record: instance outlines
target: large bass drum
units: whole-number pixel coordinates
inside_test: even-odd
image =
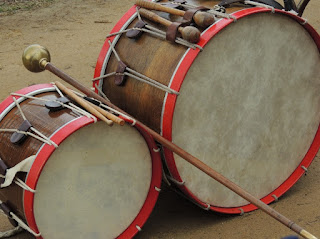
[[[123,126],[114,125],[110,127],[78,108],[68,108],[52,111],[52,101],[61,97],[56,90],[50,83],[45,85],[35,85],[21,90],[9,97],[0,104],[0,142],[1,170],[5,164],[7,169],[0,172],[6,176],[6,181],[1,183],[0,198],[3,203],[0,208],[10,208],[6,211],[10,216],[15,215],[18,219],[27,224],[31,233],[42,238],[58,239],[65,238],[126,238],[131,238],[139,231],[149,216],[156,202],[159,192],[162,172],[160,155],[152,138],[137,125],[132,127],[132,122]],[[23,139],[15,130],[21,132],[26,124],[22,115],[32,124],[32,129],[26,130],[27,137]],[[12,185],[4,185],[11,178]],[[12,172],[18,172],[13,180]],[[50,106],[50,110],[45,107],[46,104]]]
[[[104,93],[112,102],[219,172],[264,202],[269,204],[286,192],[305,172],[319,149],[320,91],[320,37],[316,32],[305,20],[293,14],[266,6],[252,7],[228,8],[229,17],[219,17],[213,25],[203,30],[198,44],[203,50],[169,42],[144,32],[137,40],[127,38],[125,34],[108,37],[99,56],[94,77],[100,77],[99,82],[95,82],[95,87]],[[218,183],[164,147],[165,162],[169,172],[168,178],[186,195],[195,202],[205,208],[224,213],[243,213],[257,208]],[[136,7],[132,7],[115,26],[112,33],[136,27],[137,19]],[[195,5],[202,4],[211,8],[220,1],[186,1]],[[126,81],[119,87],[117,80],[121,74],[126,74]],[[161,29],[163,27],[146,20],[148,25]],[[169,19],[178,20],[171,15],[156,12]],[[127,68],[123,71],[123,62]]]

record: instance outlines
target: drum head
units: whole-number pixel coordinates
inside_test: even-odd
[[[59,239],[68,238],[86,239],[91,238],[117,238],[133,222],[146,202],[152,178],[152,161],[149,149],[145,140],[137,130],[129,125],[108,127],[102,121],[82,128],[71,135],[55,150],[45,165],[39,177],[34,198],[34,215],[37,226],[43,238]]]
[[[182,84],[175,108],[172,129],[172,138],[175,143],[258,198],[264,197],[279,187],[297,168],[308,151],[318,129],[320,116],[320,60],[319,51],[313,39],[301,24],[289,17],[282,14],[261,13],[247,16],[227,26],[212,38],[195,60]],[[187,189],[196,197],[202,201],[218,207],[239,207],[249,203],[176,155],[175,160],[177,170]]]

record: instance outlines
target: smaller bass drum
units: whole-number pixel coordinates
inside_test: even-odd
[[[23,164],[24,169],[29,167],[27,174],[17,173],[15,181],[23,181],[26,185],[23,189],[14,183],[7,187],[0,189],[0,200],[11,209],[13,213],[28,225],[34,234],[41,234],[41,238],[59,239],[64,238],[75,238],[80,239],[95,238],[99,239],[110,238],[131,238],[139,231],[149,216],[157,200],[161,183],[161,160],[154,141],[150,136],[137,125],[133,128],[130,121],[123,126],[115,125],[111,127],[89,115],[80,115],[81,110],[70,109],[64,108],[58,111],[50,111],[45,107],[46,101],[56,100],[59,96],[53,85],[35,85],[16,92],[26,97],[14,95],[9,97],[0,104],[0,157],[8,168],[7,172]],[[28,135],[23,142],[17,142],[11,130],[20,128],[24,121],[21,112],[32,125],[41,135],[35,133],[31,130],[27,131],[39,137]],[[13,101],[13,97],[17,99],[18,105]],[[16,106],[20,105],[21,111]]]

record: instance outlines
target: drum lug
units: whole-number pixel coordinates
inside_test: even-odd
[[[117,75],[116,73],[115,79],[115,83],[117,86],[121,86],[124,85],[125,81],[125,77],[124,73],[126,70],[127,66],[124,62],[120,61],[119,61],[117,70],[116,71]]]
[[[66,104],[70,103],[70,99],[66,97],[61,97],[59,98],[54,101],[47,102],[45,105],[46,108],[53,112],[61,110],[64,108],[62,104],[58,103],[60,102],[64,104]]]
[[[18,145],[23,143],[27,137],[27,135],[21,133],[15,132],[11,137],[10,142],[11,140],[11,143]],[[31,123],[27,120],[25,120],[18,129],[18,131],[22,132],[26,132],[32,127]]]
[[[0,159],[0,174],[4,176],[5,174],[6,176],[6,172],[8,168],[7,166],[1,158]],[[0,185],[4,183],[5,182],[5,178],[0,178]]]
[[[126,36],[131,39],[136,39],[140,37],[143,33],[143,31],[139,30],[137,30],[139,29],[145,28],[146,24],[144,21],[140,20],[139,20],[131,30],[126,33]],[[137,29],[135,29],[137,28],[139,28]]]

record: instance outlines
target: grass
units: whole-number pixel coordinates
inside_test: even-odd
[[[29,10],[38,8],[43,6],[47,6],[55,0],[0,0],[0,15],[10,15],[15,13],[19,11],[25,10]]]

